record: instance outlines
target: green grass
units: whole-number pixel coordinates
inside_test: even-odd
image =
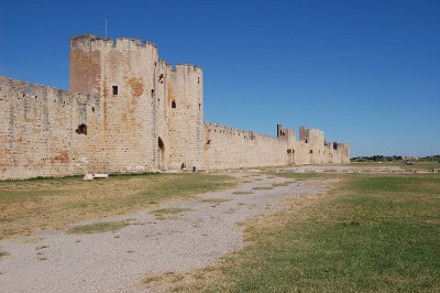
[[[121,221],[117,222],[102,222],[85,225],[72,227],[68,231],[68,233],[73,234],[89,234],[102,233],[111,231],[115,231],[123,228],[130,224],[125,221]]]
[[[279,183],[275,183],[271,185],[274,187],[283,187],[288,186],[294,182],[292,181],[285,181],[287,182]]]
[[[330,196],[322,197],[307,205],[307,197],[295,200],[290,211],[275,215],[267,229],[261,229],[261,222],[249,222],[246,236],[249,242],[246,248],[225,258],[218,269],[222,276],[213,281],[200,282],[189,289],[183,285],[178,289],[183,291],[230,292],[440,292],[440,177],[436,175],[388,175],[345,175],[345,186],[336,188]]]
[[[158,220],[159,219],[163,220],[166,219],[175,218],[177,215],[193,210],[189,208],[162,208],[164,209],[160,209],[152,211],[152,212]]]
[[[334,174],[324,173],[295,173],[292,172],[288,173],[275,173],[274,175],[278,177],[293,179],[296,181],[318,180],[333,178],[334,178],[338,175]]]
[[[264,186],[262,187],[254,187],[253,190],[271,190],[275,188],[272,186]]]
[[[427,171],[431,172],[433,170],[439,169],[440,167],[440,163],[437,161],[432,162],[428,162],[414,161],[414,165],[408,165],[404,164],[401,162],[353,162],[349,164],[349,166],[362,167],[398,167],[402,168],[402,170],[407,172],[418,171]]]
[[[236,191],[232,192],[232,194],[237,195],[246,195],[253,194],[253,192],[251,191]]]
[[[207,199],[202,199],[198,201],[202,203],[207,203],[216,205],[226,202],[230,201],[228,199],[216,198],[211,198]]]
[[[8,255],[9,254],[1,249],[0,250],[0,259]]]

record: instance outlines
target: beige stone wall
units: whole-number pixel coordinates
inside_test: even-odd
[[[100,117],[94,116],[91,112],[92,107],[99,110],[100,104],[99,97],[62,91],[49,87],[37,85],[30,85],[24,82],[0,77],[0,162],[1,168],[0,179],[20,179],[41,176],[61,176],[79,174],[87,172],[99,163],[102,159],[96,149],[94,127],[99,121]],[[87,134],[81,133],[78,127],[82,124],[88,125]]]
[[[73,91],[86,91],[90,93],[97,93],[102,96],[102,106],[98,114],[102,116],[102,124],[97,126],[99,130],[98,144],[104,157],[99,168],[101,172],[116,172],[120,173],[153,171],[158,168],[157,105],[156,92],[158,57],[158,51],[156,46],[147,42],[143,43],[139,40],[119,38],[115,44],[112,39],[104,39],[89,35],[71,38],[71,55],[70,84]]]
[[[295,141],[294,152],[294,164],[297,165],[303,165],[310,164],[310,149],[307,143],[299,141]]]
[[[330,157],[329,161],[330,163],[341,164],[349,163],[350,159],[349,144],[337,143],[338,142],[330,143],[329,142],[329,147]]]
[[[158,161],[157,165],[159,170],[168,170],[168,153],[169,149],[168,134],[168,112],[167,93],[168,75],[171,70],[171,66],[164,61],[159,59],[156,90],[157,110],[157,134],[158,138],[157,161]]]
[[[301,126],[300,129],[300,141],[304,143],[306,148],[308,148],[309,156],[309,164],[319,164],[324,163],[325,159],[324,160],[325,152],[324,137],[324,133],[318,129],[308,129],[307,127]],[[328,157],[328,152],[327,155]]]
[[[168,134],[168,169],[180,170],[184,169],[191,170],[196,170],[200,169],[202,165],[202,161],[203,119],[203,76],[201,68],[190,65],[176,65],[176,67],[168,70],[167,81],[167,106]]]
[[[70,92],[62,91],[46,86],[32,85],[0,76],[0,179],[28,178],[39,176],[60,176],[89,173],[136,173],[160,170],[185,170],[241,168],[295,164],[349,163],[349,144],[325,143],[323,131],[300,127],[298,142],[294,130],[285,128],[280,124],[277,128],[277,137],[260,134],[211,123],[204,123],[203,112],[203,73],[200,67],[182,64],[173,67],[158,57],[158,48],[153,44],[133,39],[104,39],[89,34],[71,38],[70,47]]]
[[[213,123],[205,122],[204,126],[205,128],[203,147],[204,150],[203,157],[204,164],[202,169],[211,170],[234,168],[243,168],[284,165],[287,164],[287,143],[286,139],[278,138],[249,131],[245,131]]]

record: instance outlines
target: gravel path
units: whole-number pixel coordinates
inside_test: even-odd
[[[283,178],[254,174],[245,178],[250,181],[230,190],[205,194],[191,200],[179,201],[170,201],[135,214],[106,219],[109,221],[129,220],[130,225],[118,231],[87,235],[67,234],[62,231],[45,231],[28,236],[0,241],[0,247],[9,254],[0,260],[0,292],[148,292],[146,288],[141,286],[142,279],[148,273],[175,272],[183,272],[203,267],[230,252],[243,246],[243,230],[236,224],[252,217],[268,213],[273,213],[280,210],[281,199],[304,194],[318,193],[317,187]],[[176,208],[187,209],[182,213],[162,220],[155,217],[152,211],[164,208]],[[272,186],[286,182],[293,182],[286,186]],[[251,194],[233,194],[239,192],[254,192]],[[271,189],[257,189],[266,187]],[[75,225],[87,224],[83,222]]]

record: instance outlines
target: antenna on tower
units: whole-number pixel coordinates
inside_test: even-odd
[[[108,33],[106,32],[108,32],[107,17],[105,17],[105,38],[108,38]]]

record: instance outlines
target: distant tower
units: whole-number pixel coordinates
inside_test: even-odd
[[[284,128],[283,124],[277,124],[277,137],[282,137],[286,134],[284,132]]]

